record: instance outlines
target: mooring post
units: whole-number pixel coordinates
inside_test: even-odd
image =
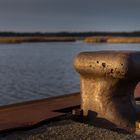
[[[84,52],[79,54],[75,59],[74,64],[76,71],[80,74],[81,80],[81,108],[83,111],[83,115],[91,118],[94,120],[96,115],[96,119],[103,120],[111,124],[115,127],[123,129],[130,132],[135,132],[136,127],[136,123],[140,118],[140,114],[138,109],[135,103],[134,96],[134,90],[137,84],[140,80],[140,52],[122,51],[98,51],[96,52]]]

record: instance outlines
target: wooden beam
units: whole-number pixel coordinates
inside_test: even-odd
[[[1,131],[18,128],[29,127],[39,123],[43,121],[66,114],[62,112],[58,112],[55,110],[60,110],[68,108],[75,107],[80,105],[80,95],[79,93],[75,93],[73,94],[65,95],[57,97],[53,97],[45,99],[40,100],[36,100],[27,102],[19,103],[11,105],[1,106],[0,109],[0,131]]]

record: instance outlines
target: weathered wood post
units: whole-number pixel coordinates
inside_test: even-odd
[[[135,132],[135,125],[136,121],[140,118],[140,115],[138,109],[135,104],[134,97],[134,90],[137,84],[140,80],[140,52],[120,51],[100,51],[98,52],[84,52],[79,54],[76,58],[74,64],[76,71],[80,73],[81,81],[81,108],[83,111],[84,116],[88,116],[94,120],[94,116],[91,115],[97,113],[96,119],[97,118],[103,119],[112,124],[116,127],[126,130],[130,132]]]

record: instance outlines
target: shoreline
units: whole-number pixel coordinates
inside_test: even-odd
[[[28,36],[30,37],[26,36],[27,37],[23,36],[24,37],[20,36],[18,36],[14,37],[16,36],[12,36],[10,37],[0,37],[0,43],[3,44],[1,43],[5,44],[3,43],[7,44],[22,43],[30,43],[35,42],[33,43],[40,42],[74,42],[78,40],[82,40],[84,38],[78,37],[47,37],[35,36],[37,37],[33,36],[34,37]]]
[[[116,44],[119,43],[140,43],[140,37],[127,37],[123,36],[125,37],[120,36],[122,37],[118,36],[115,37],[111,36],[97,36],[93,37],[86,37],[84,40],[84,42],[89,43],[109,43],[109,44],[113,43],[111,44],[116,43]]]
[[[110,44],[117,43],[115,44],[120,43],[140,43],[140,37],[127,37],[123,36],[125,37],[119,36],[97,36],[87,37],[71,36],[67,37],[69,36],[57,36],[53,37],[45,36],[10,36],[6,37],[6,36],[4,37],[0,37],[0,44],[8,44],[25,43],[29,43],[46,42],[71,42],[82,41],[86,43],[108,43]]]

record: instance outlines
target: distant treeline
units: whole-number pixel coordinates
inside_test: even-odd
[[[140,31],[136,31],[134,32],[55,32],[57,33],[47,32],[46,33],[38,32],[29,33],[27,32],[23,33],[15,32],[0,32],[0,37],[12,37],[17,36],[28,37],[32,36],[31,37],[35,36],[54,37],[83,37],[98,36],[119,36],[134,37],[140,37]]]

